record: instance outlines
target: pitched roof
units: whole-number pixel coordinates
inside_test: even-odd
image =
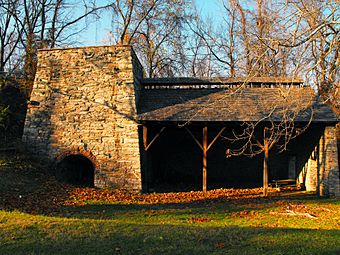
[[[140,121],[160,121],[179,122],[196,121],[200,122],[205,121],[225,122],[234,121],[280,121],[287,118],[296,121],[310,121],[311,117],[313,122],[335,122],[340,121],[329,107],[321,102],[310,87],[290,87],[288,88],[250,88],[224,89],[220,88],[208,89],[143,89],[140,96],[139,117]]]

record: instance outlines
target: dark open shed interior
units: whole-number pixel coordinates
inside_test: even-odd
[[[144,184],[148,192],[170,192],[181,191],[202,190],[202,175],[203,159],[202,150],[187,131],[185,127],[173,126],[167,126],[163,133],[158,137],[144,156],[143,172]],[[222,134],[210,148],[207,155],[207,189],[226,188],[248,188],[261,187],[263,184],[263,153],[250,157],[244,156],[226,157],[226,150],[229,148],[237,147],[238,145],[227,140],[225,137],[231,137],[231,132],[236,126],[228,126]],[[312,153],[322,133],[323,127],[318,125],[312,125],[306,132],[290,142],[285,151],[281,152],[274,148],[270,151],[269,158],[269,181],[281,179],[296,179],[299,174],[303,169],[309,157]],[[203,125],[186,125],[198,141],[202,141]],[[222,125],[210,125],[208,128],[208,144],[211,142],[221,129]],[[159,125],[148,125],[148,140],[152,139],[160,130],[163,127]],[[257,135],[261,139],[262,130],[260,126]]]

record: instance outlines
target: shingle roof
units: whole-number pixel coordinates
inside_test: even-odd
[[[280,121],[288,116],[295,121],[309,121],[311,117],[313,122],[335,122],[340,121],[329,107],[320,101],[311,88],[307,87],[291,87],[289,88],[245,88],[236,90],[230,89],[143,89],[140,96],[139,117],[140,121],[171,121],[169,122],[204,121],[226,122],[233,121]]]

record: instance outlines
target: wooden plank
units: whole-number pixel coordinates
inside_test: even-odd
[[[223,127],[215,137],[212,142],[211,142],[207,148],[207,152],[211,147],[221,135],[226,128],[227,127]]]
[[[194,140],[196,143],[201,149],[202,151],[203,149],[203,148],[201,144],[196,138],[190,130],[186,127],[185,128],[190,135]]]
[[[264,157],[263,174],[263,194],[264,196],[268,196],[268,168],[269,150],[269,143],[267,135],[267,128],[264,128]]]
[[[146,152],[150,147],[156,140],[165,129],[167,127],[162,127],[161,129],[150,142],[145,148]]]
[[[272,180],[272,185],[275,185],[276,188],[283,187],[297,187],[297,183],[296,179],[281,179],[279,180]]]
[[[207,127],[204,127],[203,130],[203,192],[206,192],[207,190],[207,146],[208,142],[207,135]]]
[[[144,148],[146,151],[147,145],[147,126],[144,125],[143,128],[143,142]]]
[[[143,189],[145,192],[149,192],[149,177],[148,160],[148,153],[145,149],[147,146],[147,126],[143,125],[143,140],[144,152],[142,153],[143,157],[143,170],[142,174],[143,174],[142,180],[144,185]]]

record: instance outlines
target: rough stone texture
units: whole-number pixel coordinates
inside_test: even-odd
[[[336,128],[331,126],[327,126],[322,137],[320,139],[319,143],[316,147],[310,158],[306,167],[308,168],[306,179],[306,187],[307,191],[316,191],[321,196],[333,196],[340,197],[339,173],[338,152],[336,132]]]
[[[131,47],[122,45],[114,46],[44,50],[39,51],[37,73],[31,97],[31,104],[27,113],[23,139],[31,153],[55,162],[70,154],[81,154],[89,158],[95,166],[95,186],[100,187],[126,188],[132,190],[141,190],[141,177],[138,126],[136,121],[136,104],[139,100],[140,82],[143,71]]]
[[[313,153],[313,156],[310,157],[305,167],[306,167],[306,177],[305,182],[306,190],[309,191],[317,191],[317,174],[318,166],[317,161],[314,155],[315,155],[315,150]]]
[[[336,131],[335,127],[325,127],[324,144],[324,151],[323,149],[324,154],[323,156],[324,174],[321,173],[320,191],[320,195],[322,195],[321,189],[325,189],[325,194],[328,195],[340,196],[339,175],[338,153],[337,148],[337,144]]]
[[[338,152],[338,156],[339,170],[340,168],[340,124],[339,122],[336,126],[337,134],[337,138]]]

